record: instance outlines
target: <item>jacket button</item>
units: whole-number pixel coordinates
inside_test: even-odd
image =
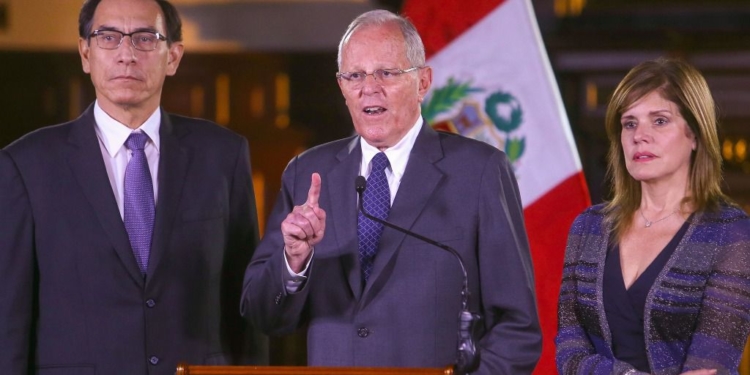
[[[368,337],[370,332],[368,328],[362,327],[357,330],[358,337],[364,338]]]
[[[156,302],[152,299],[148,299],[146,302],[146,306],[150,308],[153,308],[156,304]]]
[[[275,304],[278,305],[280,304],[283,296],[283,293],[280,292],[275,298]]]
[[[159,358],[155,356],[152,356],[149,358],[149,362],[153,365],[157,365],[159,361]]]

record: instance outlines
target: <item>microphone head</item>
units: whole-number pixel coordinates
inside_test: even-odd
[[[357,176],[355,180],[355,184],[356,190],[358,194],[362,194],[366,188],[366,183],[367,185],[366,179],[362,176]]]

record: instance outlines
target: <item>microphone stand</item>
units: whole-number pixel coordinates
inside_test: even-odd
[[[366,179],[362,176],[357,176],[355,183],[356,190],[358,194],[358,209],[366,218],[435,246],[449,252],[456,257],[461,269],[463,276],[461,310],[459,313],[459,332],[458,353],[455,368],[458,375],[467,374],[477,369],[479,365],[480,354],[476,347],[474,339],[475,334],[478,328],[478,324],[481,319],[481,315],[471,313],[468,309],[470,292],[468,286],[468,277],[463,260],[458,252],[450,246],[436,241],[398,226],[387,221],[371,215],[364,210],[362,196],[366,188]]]

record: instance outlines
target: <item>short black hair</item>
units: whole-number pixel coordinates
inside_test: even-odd
[[[178,42],[182,41],[182,23],[177,9],[167,0],[154,0],[160,7],[164,15],[166,26],[166,33],[167,43]],[[81,9],[79,15],[79,35],[81,38],[88,39],[92,31],[92,25],[94,14],[101,0],[86,0]]]

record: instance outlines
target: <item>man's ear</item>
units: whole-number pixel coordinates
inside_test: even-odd
[[[90,41],[87,39],[79,38],[78,44],[78,48],[81,59],[82,64],[82,68],[85,73],[90,73]]]
[[[174,42],[169,46],[168,53],[167,69],[166,76],[173,76],[176,72],[184,52],[184,45],[180,42]]]
[[[418,81],[419,87],[418,86],[420,102],[425,96],[431,87],[432,81],[432,70],[430,66],[425,66],[425,67],[418,69],[418,75],[419,83]]]

